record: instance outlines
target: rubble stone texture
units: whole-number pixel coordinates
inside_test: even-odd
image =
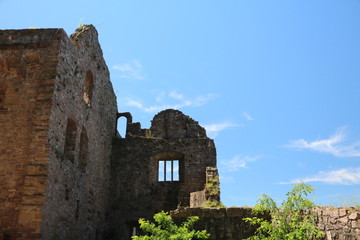
[[[151,219],[154,214],[162,210],[167,211],[175,209],[179,206],[190,206],[190,193],[203,190],[206,182],[206,167],[216,167],[216,152],[213,140],[207,137],[204,129],[196,121],[176,110],[165,110],[156,115],[152,121],[150,129],[141,129],[140,124],[129,121],[127,129],[127,138],[118,138],[113,141],[113,153],[111,165],[111,206],[108,213],[111,225],[110,231],[117,236],[122,235],[120,239],[129,239],[133,230],[137,225],[137,220],[141,217]],[[163,169],[159,165],[159,161],[169,160],[168,165],[173,159],[178,161],[178,169],[172,169],[179,174],[178,180],[159,181],[159,176]],[[166,172],[170,178],[171,171]]]
[[[243,220],[243,218],[252,217],[251,208],[245,208],[234,207],[230,208],[185,208],[176,210],[171,212],[171,215],[176,222],[180,222],[191,216],[199,216],[201,220],[194,226],[198,229],[206,229],[211,235],[210,239],[213,240],[221,239],[228,240],[234,240],[243,239],[251,236],[255,233],[256,228]],[[324,240],[360,240],[360,208],[345,208],[323,207],[317,207],[311,210],[317,214],[317,223],[320,230],[325,233]],[[265,218],[269,218],[271,216],[262,216]]]

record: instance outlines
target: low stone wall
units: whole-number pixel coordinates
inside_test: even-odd
[[[334,239],[345,240],[360,240],[360,208],[344,208],[322,207],[318,207],[313,210],[318,216],[318,225],[321,231],[327,234],[325,239],[330,240]]]
[[[251,236],[255,233],[256,228],[243,220],[243,218],[252,217],[251,208],[185,208],[176,210],[171,212],[171,215],[176,223],[184,221],[187,217],[194,216],[199,216],[199,220],[194,227],[197,229],[206,229],[211,235],[210,240],[224,240],[243,239]]]
[[[198,229],[206,229],[211,235],[210,240],[234,240],[243,239],[253,235],[256,229],[257,228],[243,221],[243,218],[252,216],[251,208],[184,208],[170,212],[175,222],[180,222],[191,216],[199,216],[200,220],[196,223],[195,228]],[[325,232],[324,240],[360,240],[360,208],[344,208],[322,207],[318,207],[312,210],[317,214],[318,225],[321,231]],[[262,216],[266,218],[270,216]]]

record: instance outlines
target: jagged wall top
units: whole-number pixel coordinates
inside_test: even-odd
[[[118,113],[118,117],[124,116],[128,119],[127,126],[127,130],[126,137],[141,137],[154,138],[167,139],[196,138],[207,138],[206,132],[204,128],[199,125],[199,123],[188,116],[182,113],[181,111],[172,109],[168,109],[158,113],[153,119],[150,129],[141,129],[141,126],[139,122],[132,123],[132,118],[130,113]]]
[[[172,109],[168,109],[163,111],[162,111],[155,116],[152,121],[151,128],[150,126],[151,135],[156,138],[170,139],[189,138],[206,138],[206,132],[204,128],[199,125],[197,121],[195,121],[191,118],[180,111]]]

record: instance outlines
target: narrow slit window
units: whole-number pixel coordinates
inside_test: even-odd
[[[91,71],[87,71],[86,74],[86,76],[84,88],[84,93],[83,98],[89,108],[91,106],[92,98],[93,95],[94,81],[93,75]]]
[[[179,160],[160,160],[159,162],[158,177],[158,181],[167,181],[165,182],[179,181]]]
[[[174,160],[172,161],[173,165],[173,180],[171,181],[179,181],[179,162],[178,160]]]
[[[80,137],[80,148],[78,162],[78,166],[81,172],[86,172],[86,169],[88,157],[88,137],[86,131],[87,130],[83,127]]]
[[[69,118],[67,124],[65,140],[65,146],[64,153],[68,160],[72,162],[72,163],[74,162],[74,158],[76,139],[76,133],[77,129],[75,121]]]
[[[5,98],[5,96],[7,87],[3,84],[0,84],[0,113],[2,112],[6,113],[4,112],[7,112],[7,107],[6,109],[4,104]]]
[[[164,181],[164,162],[166,161],[159,161],[159,165],[158,174],[159,172],[158,177],[158,181]]]

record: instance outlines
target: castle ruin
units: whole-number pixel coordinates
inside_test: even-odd
[[[190,206],[190,194],[205,189],[207,167],[216,168],[216,154],[214,142],[206,136],[205,130],[195,121],[177,110],[166,110],[155,116],[150,129],[141,129],[140,123],[132,123],[131,113],[118,113],[115,95],[109,77],[109,72],[102,55],[95,28],[89,24],[79,29],[69,37],[62,29],[0,30],[0,186],[0,239],[102,239],[105,235],[110,239],[129,239],[137,224],[137,218],[144,217],[150,218],[154,213],[163,210],[169,211],[181,206]],[[122,138],[116,133],[117,118],[126,117],[128,121],[126,137]]]
[[[88,240],[115,239],[128,240],[138,229],[137,221],[140,217],[147,218],[162,210],[171,211],[176,222],[193,215],[201,216],[197,227],[211,232],[211,239],[233,240],[245,238],[252,235],[255,229],[244,222],[242,218],[251,216],[251,208],[201,208],[206,203],[220,203],[220,194],[214,141],[207,137],[205,130],[195,121],[178,110],[165,110],[155,116],[149,129],[142,129],[139,123],[134,123],[130,113],[119,113],[107,66],[103,58],[96,29],[88,24],[78,29],[70,37],[61,29],[0,30],[0,240],[61,240],[84,239]],[[318,219],[318,225],[326,234],[326,239],[339,239],[360,240],[360,213],[357,208],[315,208]],[[117,132],[117,120],[121,117],[127,118],[126,136],[120,136]]]

